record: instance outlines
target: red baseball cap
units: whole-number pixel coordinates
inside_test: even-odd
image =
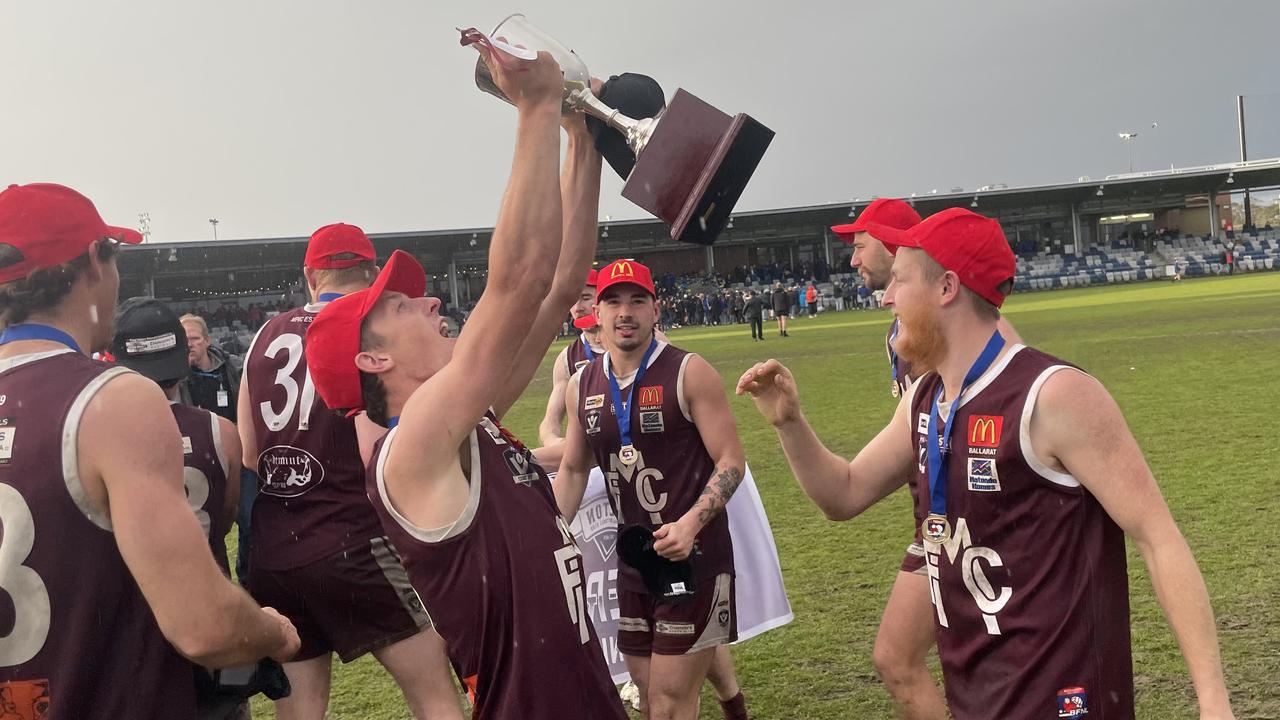
[[[868,232],[871,224],[886,226],[903,230],[910,228],[921,222],[921,217],[913,207],[900,199],[890,198],[880,198],[871,202],[858,216],[853,223],[833,226],[829,228],[838,235],[847,244],[853,244],[856,232]]]
[[[656,292],[650,270],[644,265],[636,261],[628,259],[621,259],[610,263],[599,270],[597,275],[596,292],[597,301],[607,288],[622,284],[633,284],[640,287],[656,298]]]
[[[598,322],[593,313],[574,319],[572,323],[575,328],[582,330],[588,330],[598,325]],[[598,279],[598,272],[594,268],[589,270],[585,285],[589,287],[596,287]]]
[[[361,262],[375,260],[376,254],[371,242],[362,229],[356,226],[343,223],[334,223],[320,228],[310,237],[304,262],[305,267],[316,269],[343,269],[352,267]],[[356,257],[338,259],[333,256],[350,253]]]
[[[1000,308],[1006,296],[999,290],[1000,286],[1013,279],[1016,271],[1015,258],[999,222],[963,208],[951,208],[933,215],[911,228],[906,230],[884,226],[873,225],[869,231],[888,247],[908,247],[921,249],[944,268],[956,273],[963,285]]]
[[[423,297],[426,287],[426,276],[422,267],[412,255],[396,249],[369,289],[357,291],[329,302],[313,320],[306,334],[305,351],[308,370],[316,389],[329,408],[358,410],[364,407],[360,383],[360,374],[355,364],[355,357],[360,351],[361,324],[385,292],[400,292],[412,298]]]
[[[26,185],[11,185],[0,194],[0,245],[7,245],[17,250],[21,257],[19,261],[0,270],[0,284],[25,278],[33,272],[61,265],[85,254],[93,242],[110,238],[126,244],[142,243],[143,236],[135,230],[106,225],[93,203],[83,195],[65,186],[46,183],[34,183]]]

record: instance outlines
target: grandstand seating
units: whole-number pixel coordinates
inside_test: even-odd
[[[1026,257],[1018,257],[1015,290],[1019,292],[1168,278],[1173,275],[1175,265],[1183,267],[1183,276],[1212,275],[1226,272],[1223,256],[1226,249],[1225,240],[1206,237],[1185,236],[1155,241],[1151,254],[1133,249],[1091,248],[1083,254],[1051,254],[1045,251]],[[1235,241],[1236,271],[1241,272],[1276,269],[1280,250],[1280,242],[1274,230],[1238,236]]]

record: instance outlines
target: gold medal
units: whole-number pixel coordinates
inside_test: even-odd
[[[632,444],[628,444],[621,447],[618,456],[621,462],[629,466],[635,463],[637,458],[637,452]]]
[[[946,542],[950,538],[951,530],[949,522],[945,516],[934,514],[930,514],[925,520],[922,525],[922,535],[925,540],[939,544]]]

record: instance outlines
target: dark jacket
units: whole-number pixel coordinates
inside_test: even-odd
[[[180,386],[180,404],[200,407],[235,422],[240,382],[243,369],[243,361],[240,356],[230,355],[219,347],[211,344],[208,351],[212,366],[209,371],[203,371],[192,365],[192,376]],[[220,389],[228,393],[226,406],[218,406],[216,394]]]
[[[782,314],[789,313],[792,306],[791,293],[784,289],[775,289],[772,294],[772,305],[775,313]]]
[[[759,295],[755,295],[745,302],[744,309],[744,315],[749,318],[763,318],[764,303],[762,299]]]

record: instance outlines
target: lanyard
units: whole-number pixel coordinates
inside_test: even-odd
[[[34,323],[21,323],[6,328],[0,336],[0,344],[5,344],[11,342],[29,340],[44,340],[56,342],[64,345],[78,353],[84,354],[78,344],[71,335],[60,329],[46,325]]]
[[[343,296],[343,293],[329,292],[325,293],[321,293],[318,297],[318,302],[330,302],[340,298]]]
[[[896,387],[898,381],[898,356],[893,344],[898,335],[900,327],[900,321],[895,319],[891,328],[889,337],[887,342],[891,365],[891,377]]]
[[[585,357],[588,361],[592,361],[594,358],[594,352],[587,340],[585,335],[581,336],[581,341],[584,348]]]
[[[400,416],[396,416],[388,418],[387,423],[387,428],[391,429],[395,428],[398,424]]]
[[[943,542],[949,535],[949,525],[946,521],[948,460],[952,427],[959,410],[958,403],[967,388],[986,372],[999,354],[1005,343],[997,329],[982,352],[966,374],[960,392],[956,395],[953,406],[943,426],[941,436],[938,432],[939,403],[946,389],[941,386],[932,404],[928,425],[927,455],[930,498],[930,513],[922,529],[923,536],[934,542]]]
[[[621,449],[618,457],[623,463],[630,465],[636,461],[636,451],[631,440],[631,415],[629,407],[621,398],[621,391],[617,380],[610,367],[606,365],[606,375],[608,379],[621,441]],[[644,354],[634,379],[628,391],[628,400],[634,395],[634,391],[639,385],[651,358],[658,344],[655,336]]]

